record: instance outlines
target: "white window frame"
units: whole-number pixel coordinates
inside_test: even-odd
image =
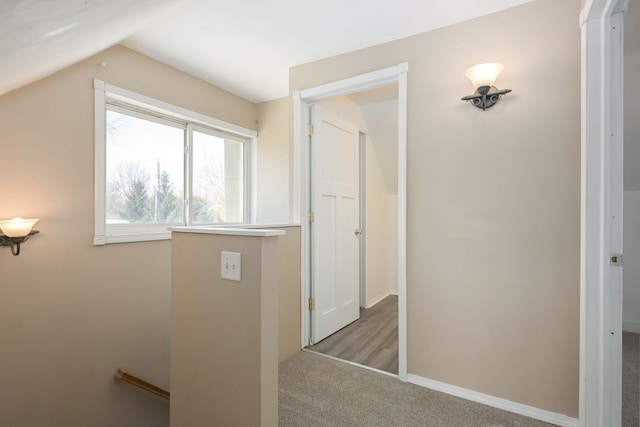
[[[245,187],[244,202],[244,222],[248,224],[255,216],[253,203],[256,199],[252,179],[255,175],[255,155],[257,144],[257,131],[242,127],[139,94],[106,83],[94,78],[95,150],[95,163],[94,167],[95,179],[94,207],[95,211],[93,245],[102,245],[117,243],[162,240],[167,240],[171,238],[171,231],[146,231],[143,224],[140,231],[132,233],[114,234],[107,234],[106,229],[106,117],[108,100],[117,101],[187,123],[188,132],[191,132],[192,125],[235,135],[249,141],[245,147],[244,172]],[[190,193],[190,183],[187,175],[188,167],[185,167],[185,179],[187,183],[187,189]],[[185,218],[185,224],[190,225],[190,211]]]

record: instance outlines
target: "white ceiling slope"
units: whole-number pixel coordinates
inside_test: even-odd
[[[117,43],[151,22],[174,10],[180,3],[174,0],[0,0],[0,95],[40,79],[90,56]]]
[[[90,56],[112,45],[119,43],[207,81],[253,102],[261,102],[285,96],[288,92],[288,69],[292,66],[398,39],[488,14],[533,0],[326,0],[320,1],[282,0],[0,0],[0,94],[34,81]]]

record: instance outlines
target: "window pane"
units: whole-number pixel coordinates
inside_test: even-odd
[[[193,156],[191,216],[193,224],[220,223],[230,222],[235,223],[243,222],[244,218],[244,144],[242,143],[195,131],[193,131]]]
[[[121,229],[117,224],[146,223],[184,223],[184,129],[108,110],[107,115],[106,166],[107,181],[106,192],[106,224]]]

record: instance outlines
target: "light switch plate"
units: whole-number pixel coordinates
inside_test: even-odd
[[[236,281],[241,281],[241,253],[221,251],[221,278]]]

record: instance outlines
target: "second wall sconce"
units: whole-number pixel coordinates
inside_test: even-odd
[[[38,219],[32,219],[12,218],[14,219],[0,221],[0,246],[10,246],[12,255],[16,256],[20,254],[20,244],[25,242],[33,235],[40,232],[31,228],[40,220]]]
[[[485,110],[496,104],[501,96],[512,91],[509,89],[498,90],[494,85],[497,78],[504,70],[504,65],[497,63],[483,63],[471,67],[466,70],[465,75],[471,82],[475,90],[475,94],[466,96],[460,99],[469,102],[476,107]]]

